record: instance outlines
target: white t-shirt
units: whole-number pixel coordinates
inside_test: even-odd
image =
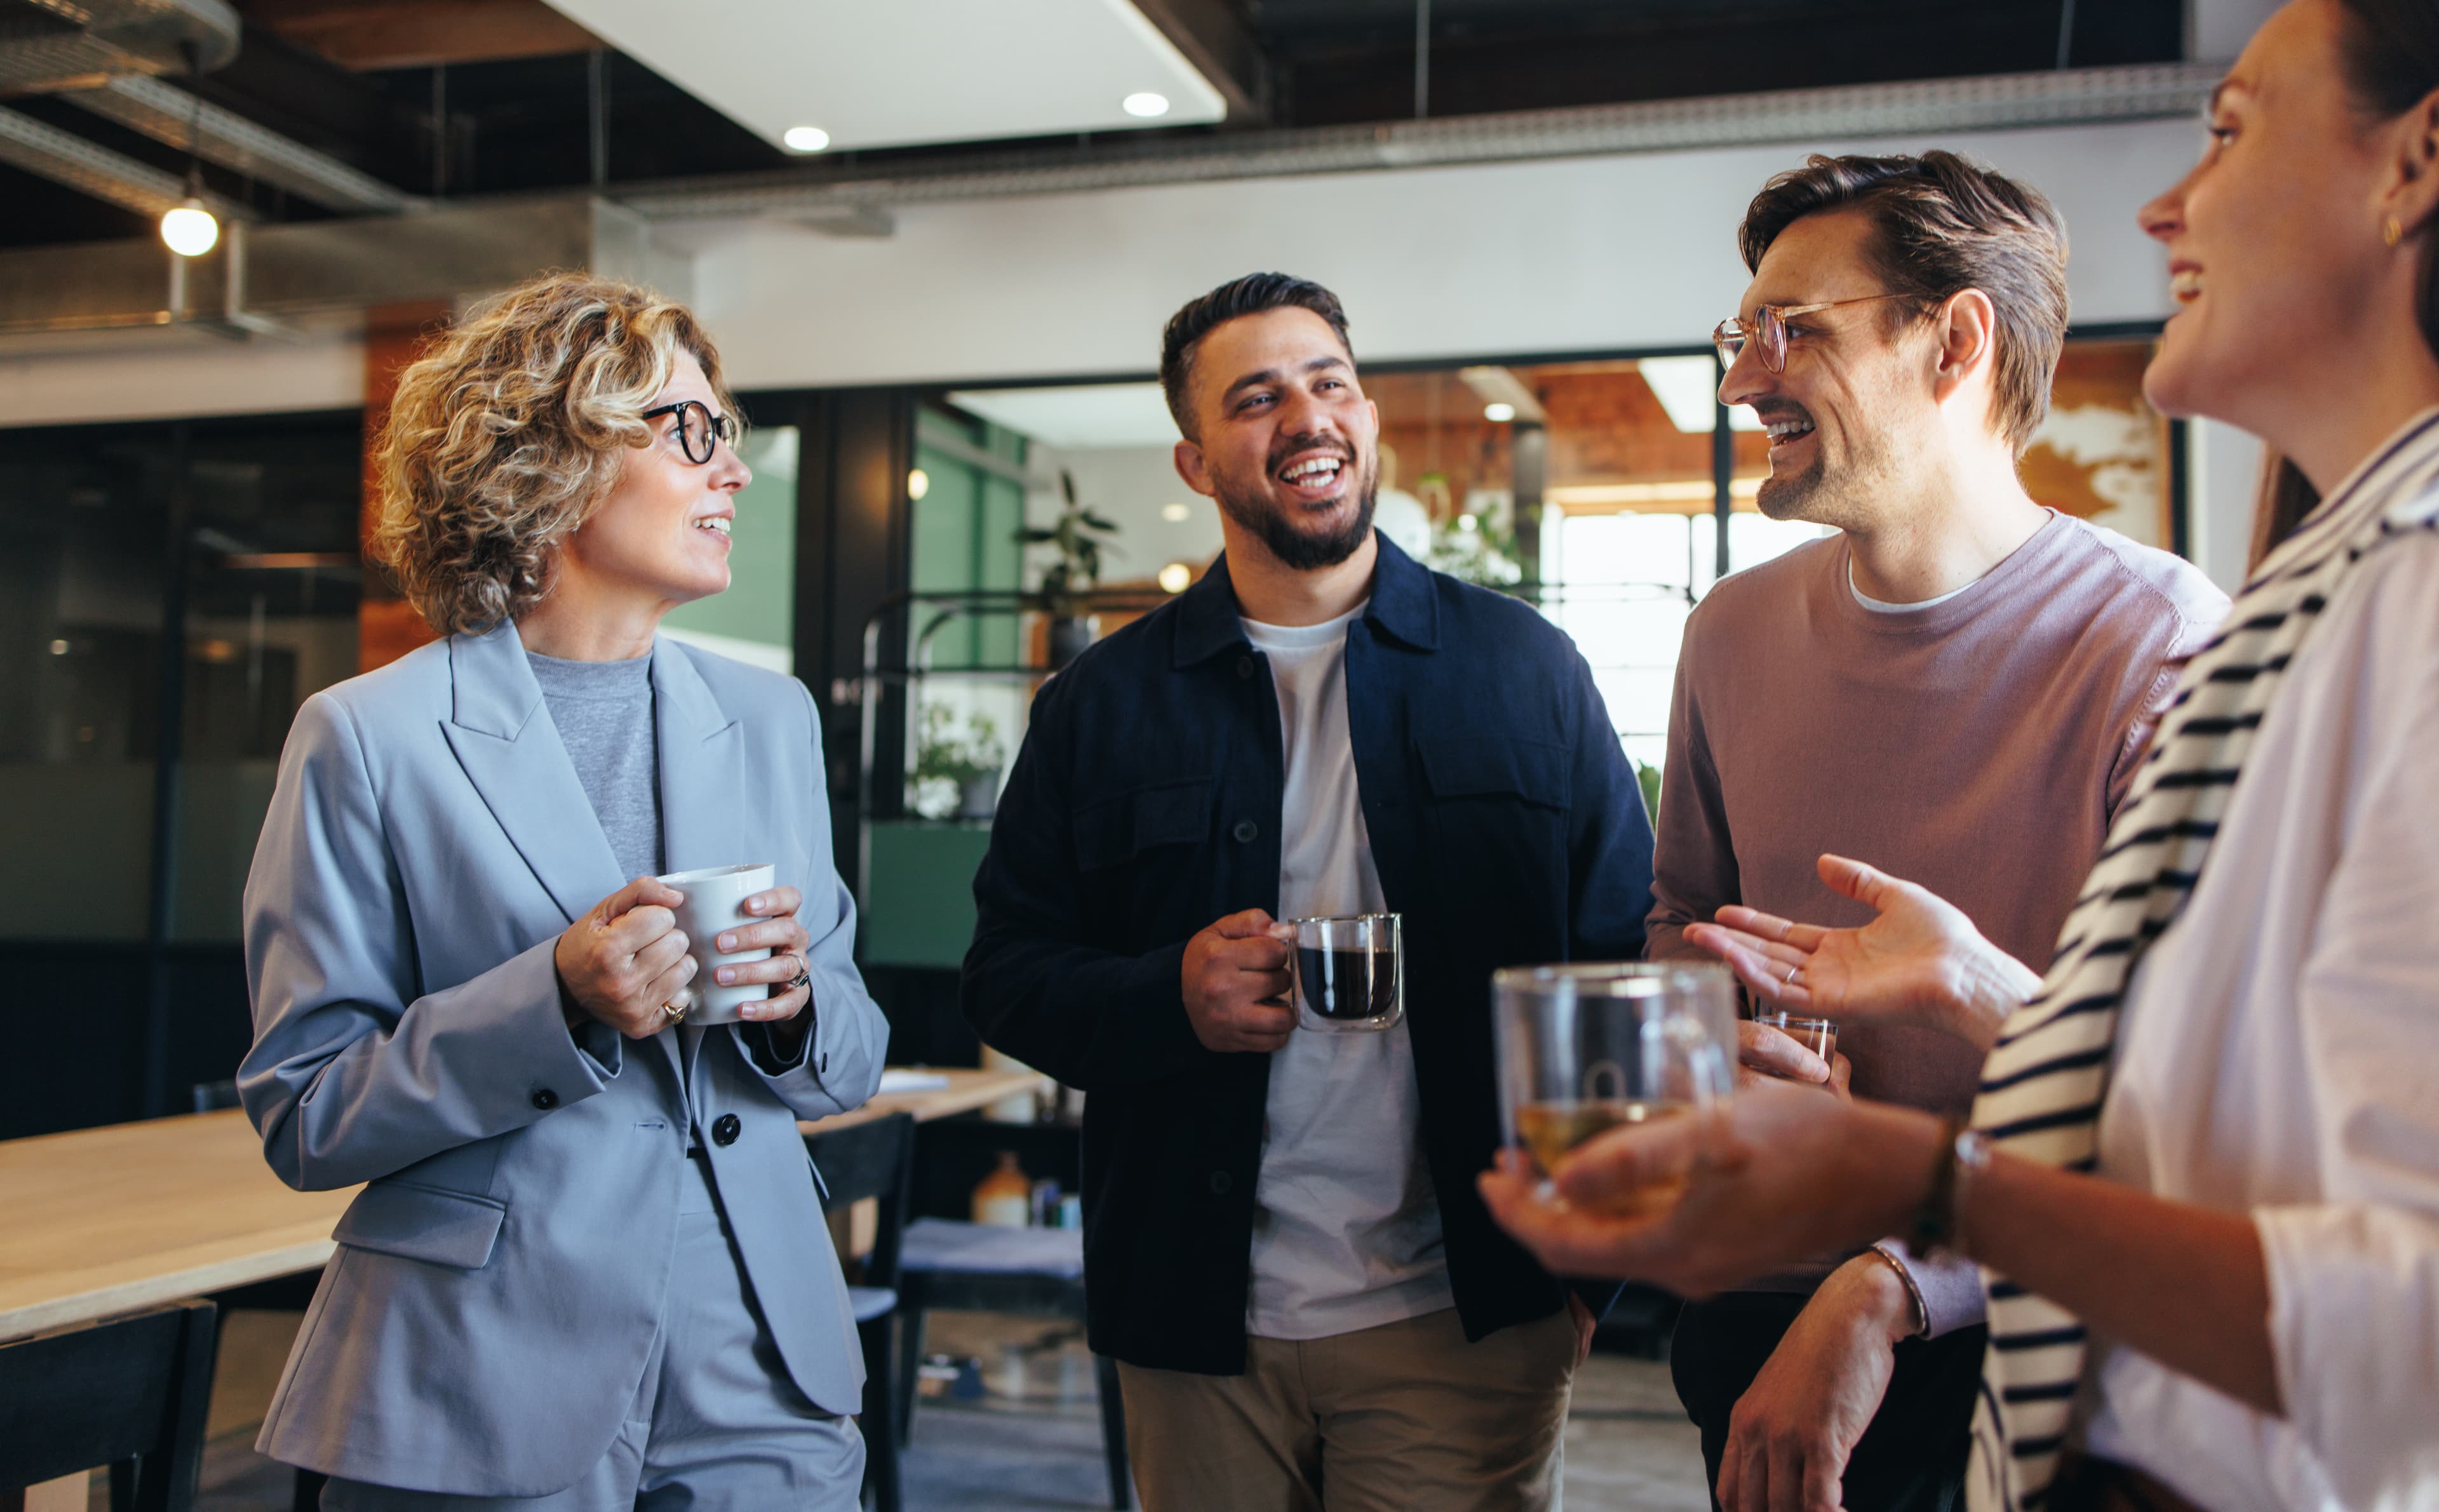
[[[1328,1033],[1299,1028],[1272,1058],[1255,1205],[1247,1325],[1253,1335],[1285,1339],[1315,1339],[1378,1326],[1451,1307],[1439,1215],[1419,1139],[1419,1099],[1408,1030],[1402,1021],[1389,1031]],[[1344,635],[1361,608],[1322,625],[1290,628],[1242,621],[1250,642],[1269,659],[1281,717],[1285,771],[1279,917],[1343,916],[1386,910],[1360,804],[1346,706]]]

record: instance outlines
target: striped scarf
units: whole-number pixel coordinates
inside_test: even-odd
[[[2186,666],[2151,749],[2113,823],[2038,992],[2009,1019],[1985,1064],[1972,1122],[1999,1148],[2019,1157],[2086,1173],[2096,1167],[2098,1124],[2124,993],[2144,951],[2172,925],[2193,890],[2266,713],[2272,708],[2290,663],[2355,563],[2386,538],[2439,521],[2439,411],[2428,411],[2389,440],[2256,569],[2234,603],[2226,626]],[[1988,1276],[1990,1340],[1973,1427],[1974,1461],[1967,1486],[1971,1512],[2031,1512],[2044,1502],[2066,1438],[2086,1352],[2085,1329],[2072,1313],[1994,1274]]]

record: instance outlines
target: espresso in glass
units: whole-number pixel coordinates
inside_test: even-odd
[[[1400,916],[1394,914],[1302,918],[1290,921],[1295,934],[1293,967],[1294,994],[1302,1026],[1325,1032],[1380,1030],[1391,1027],[1402,1018],[1402,943]]]

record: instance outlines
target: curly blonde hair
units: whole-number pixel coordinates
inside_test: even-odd
[[[406,598],[436,631],[478,633],[521,616],[548,594],[557,550],[616,484],[626,449],[649,445],[652,430],[640,417],[668,382],[680,350],[697,359],[722,408],[735,414],[716,349],[689,310],[642,288],[586,274],[543,276],[507,292],[444,333],[401,374],[374,459],[380,495],[369,548],[394,573]]]

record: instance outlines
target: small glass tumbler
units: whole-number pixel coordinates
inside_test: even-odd
[[[1288,921],[1294,932],[1293,987],[1301,1027],[1323,1032],[1380,1031],[1396,1025],[1403,1017],[1401,916],[1392,913],[1359,916],[1300,918]]]
[[[1839,1034],[1839,1023],[1833,1020],[1764,1008],[1754,1014],[1754,1021],[1786,1034],[1827,1063],[1835,1054]]]

